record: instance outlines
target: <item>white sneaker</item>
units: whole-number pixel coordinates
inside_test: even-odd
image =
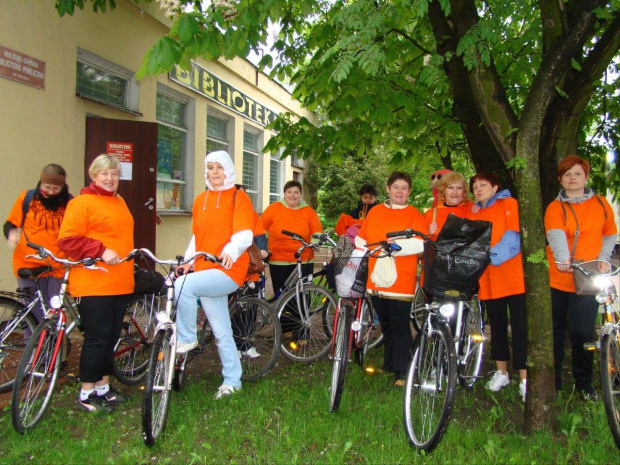
[[[241,354],[248,357],[253,359],[261,357],[261,356],[260,352],[259,354],[255,347],[249,347],[251,348],[246,351],[241,351]]]
[[[522,398],[522,399],[524,403],[526,399],[526,393],[527,379],[522,379],[519,385],[519,392]]]
[[[508,385],[510,381],[509,380],[509,376],[507,372],[505,374],[498,370],[494,374],[492,378],[487,382],[486,387],[488,389],[495,392],[499,391],[503,387]]]
[[[236,392],[240,390],[242,388],[237,388],[233,386],[227,385],[221,385],[218,389],[215,396],[215,399],[218,400],[225,396],[229,396]]]
[[[193,342],[187,343],[177,342],[177,346],[176,353],[179,354],[184,354],[188,352],[198,346],[198,342],[199,341],[195,340]]]

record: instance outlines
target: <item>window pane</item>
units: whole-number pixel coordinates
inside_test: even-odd
[[[270,159],[270,183],[269,187],[270,199],[270,203],[278,201],[281,197],[281,181],[282,161],[276,156],[272,155]]]
[[[122,107],[126,107],[127,80],[111,74],[103,70],[81,62],[77,62],[77,92],[82,95],[91,97],[109,104]]]
[[[256,152],[260,151],[259,150],[258,144],[259,134],[248,131],[244,131],[244,149]]]
[[[221,143],[217,141],[211,140],[207,140],[207,154],[218,150],[223,150],[227,152],[228,152],[228,145],[226,144]]]
[[[158,121],[163,121],[176,126],[186,128],[186,121],[185,114],[186,104],[163,94],[158,93],[157,98],[156,115]]]
[[[207,114],[207,138],[214,138],[220,140],[218,141],[227,142],[228,140],[228,120]]]

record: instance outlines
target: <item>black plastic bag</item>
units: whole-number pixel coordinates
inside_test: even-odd
[[[470,220],[449,214],[436,242],[430,242],[425,245],[424,256],[424,278],[423,289],[429,294],[436,297],[447,297],[462,300],[469,300],[477,290],[479,278],[490,261],[489,255],[491,236],[492,223],[486,221]]]
[[[134,290],[134,294],[138,295],[151,294],[159,294],[162,292],[164,281],[164,276],[159,272],[152,270],[147,270],[136,268],[134,272],[134,277],[135,283]]]

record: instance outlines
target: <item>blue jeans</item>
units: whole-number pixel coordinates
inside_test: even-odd
[[[222,366],[223,384],[240,388],[242,369],[233,336],[228,308],[228,295],[237,289],[238,285],[221,270],[210,269],[184,275],[178,278],[175,283],[175,290],[177,310],[177,318],[178,342],[189,343],[197,339],[197,298],[199,297],[215,338]]]

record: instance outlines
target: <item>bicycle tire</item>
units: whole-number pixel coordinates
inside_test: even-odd
[[[129,305],[124,318],[121,334],[115,348],[113,367],[115,375],[120,382],[126,385],[138,385],[144,378],[149,359],[150,349],[152,343],[157,322],[155,318],[158,296],[153,294],[136,296]]]
[[[237,300],[234,307],[230,311],[231,325],[236,346],[239,352],[242,369],[241,381],[255,381],[263,377],[271,371],[276,364],[280,352],[281,338],[280,322],[277,314],[271,305],[265,301],[256,297],[244,296]],[[257,357],[244,353],[253,350],[260,355]]]
[[[56,328],[56,321],[46,319],[38,325],[24,350],[17,372],[13,389],[11,403],[12,421],[14,429],[21,434],[35,427],[43,418],[52,397],[57,380],[62,358],[62,344],[59,345],[58,353],[54,357],[58,336]]]
[[[330,392],[330,413],[338,410],[344,388],[344,382],[346,374],[350,341],[352,316],[353,314],[353,308],[350,302],[345,302],[338,308],[337,319],[335,325],[331,383]]]
[[[171,346],[172,330],[164,329],[157,332],[153,344],[149,358],[146,379],[146,383],[142,403],[142,421],[143,439],[146,445],[150,447],[154,445],[156,441],[164,431],[166,425],[171,395],[171,380],[166,379],[170,373],[171,353]]]
[[[367,305],[374,310],[372,310],[373,316],[372,327],[371,332],[369,336],[367,346],[367,350],[374,349],[380,347],[383,342],[383,335],[380,324],[377,317],[372,304],[372,301],[369,295],[365,295],[363,301],[363,305]]]
[[[612,435],[617,447],[620,448],[620,343],[618,330],[614,329],[611,333],[604,335],[601,341],[601,374],[602,396],[608,422]]]
[[[411,310],[410,317],[412,325],[416,332],[419,332],[428,314],[428,312],[425,305],[426,301],[422,287],[417,287],[411,306]]]
[[[478,298],[474,297],[470,302],[465,304],[466,310],[466,316],[463,322],[463,329],[461,338],[460,353],[457,361],[459,380],[460,385],[467,390],[472,390],[476,381],[479,376],[482,364],[485,344],[483,338],[483,328],[481,308]]]
[[[21,322],[12,329],[8,330],[12,325],[16,313],[25,310],[25,306],[20,302],[7,297],[0,297],[0,393],[8,392],[12,389],[20,360],[27,344],[37,325],[35,318],[29,313],[25,315]]]
[[[456,385],[456,357],[454,343],[449,329],[442,323],[435,319],[432,330],[427,334],[417,338],[414,350],[414,355],[407,373],[404,395],[403,408],[403,424],[410,444],[419,451],[429,453],[437,447],[447,429],[454,402]],[[426,326],[421,330],[426,332]]]
[[[304,300],[300,299],[295,288],[287,290],[278,300],[276,310],[282,326],[283,317],[291,321],[295,328],[288,332],[283,328],[281,351],[286,357],[294,361],[312,362],[325,356],[329,351],[331,347],[332,327],[334,314],[336,307],[336,301],[332,294],[324,288],[313,284],[304,284],[302,294]],[[307,315],[302,315],[298,310],[304,306],[307,310]]]

